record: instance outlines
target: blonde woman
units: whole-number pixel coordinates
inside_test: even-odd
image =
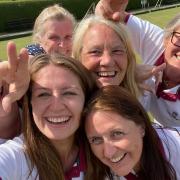
[[[98,16],[92,15],[83,19],[78,25],[75,31],[73,39],[73,48],[72,53],[74,58],[78,59],[85,67],[91,71],[99,87],[110,85],[117,85],[125,87],[130,92],[137,97],[139,96],[139,90],[137,82],[135,78],[136,61],[134,52],[130,42],[129,35],[126,27],[122,24],[118,24]]]
[[[36,55],[42,53],[52,53],[54,52],[59,53],[70,56],[71,55],[72,41],[72,35],[74,27],[76,23],[76,21],[74,17],[69,11],[62,7],[56,4],[57,5],[50,6],[44,9],[43,10],[36,19],[35,22],[33,30],[33,43],[36,43],[27,46],[30,55]]]

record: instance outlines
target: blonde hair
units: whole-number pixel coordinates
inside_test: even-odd
[[[172,20],[171,19],[167,25],[166,25],[164,33],[164,40],[165,40],[171,37],[173,31],[175,31],[179,26],[180,28],[180,13],[178,13]]]
[[[45,31],[44,26],[45,22],[50,21],[48,20],[53,20],[62,21],[66,19],[70,20],[72,23],[74,28],[76,23],[75,17],[69,12],[69,11],[62,7],[57,4],[48,7],[42,10],[42,11],[36,19],[33,30],[33,42],[38,43],[40,43],[40,38]]]
[[[123,24],[119,23],[116,23],[109,20],[103,18],[99,16],[91,15],[90,16],[85,18],[80,22],[75,30],[73,38],[73,42],[72,55],[75,59],[77,59],[81,61],[81,53],[83,46],[83,40],[84,36],[88,31],[90,28],[96,24],[103,24],[109,27],[115,31],[115,32],[121,40],[124,45],[126,49],[127,56],[128,62],[127,70],[124,78],[120,85],[124,87],[137,97],[139,93],[139,91],[137,83],[135,79],[135,75],[136,61],[135,54],[132,47],[129,36],[127,28]]]

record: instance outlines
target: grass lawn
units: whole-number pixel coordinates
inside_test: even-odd
[[[138,16],[151,22],[158,25],[159,26],[163,28],[172,17],[176,14],[180,12],[180,7],[176,7],[178,8],[174,8],[163,10],[153,12],[139,15]],[[16,43],[18,50],[23,47],[24,47],[28,44],[31,43],[31,36],[28,36],[23,38],[11,39]],[[0,44],[0,59],[7,59],[6,54],[6,47],[7,41],[1,41]]]

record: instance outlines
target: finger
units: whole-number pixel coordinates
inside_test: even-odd
[[[18,57],[19,63],[17,71],[19,72],[20,71],[27,74],[28,72],[28,62],[29,56],[27,50],[24,48],[20,50],[19,59]]]
[[[139,84],[139,88],[144,91],[147,91],[151,93],[155,94],[155,89],[150,86],[146,84]]]
[[[166,63],[164,63],[158,66],[155,66],[152,70],[152,75],[155,75],[160,72],[164,70],[166,66]]]
[[[8,61],[2,61],[4,62],[0,62],[0,79],[4,79],[2,78],[5,77],[7,75],[9,66],[8,63]]]
[[[112,20],[115,21],[120,21],[121,19],[121,17],[120,12],[116,12],[112,14]]]
[[[9,113],[11,110],[12,103],[10,102],[12,102],[11,98],[8,97],[8,95],[6,96],[2,99],[2,107],[4,112]]]
[[[7,47],[7,51],[9,65],[8,63],[9,66],[9,69],[10,77],[13,77],[17,69],[18,64],[18,60],[16,46],[14,42],[10,41],[9,43],[8,41]]]

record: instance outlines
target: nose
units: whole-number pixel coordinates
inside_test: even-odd
[[[63,47],[64,45],[64,40],[59,40],[58,45],[59,47]]]
[[[102,56],[101,57],[100,65],[105,66],[109,66],[113,64],[114,63],[110,52],[104,52]]]
[[[51,109],[54,111],[58,111],[65,108],[65,103],[62,97],[58,96],[59,95],[54,95],[51,101]]]
[[[116,147],[114,146],[112,142],[104,142],[104,156],[107,158],[112,158],[116,151]]]

